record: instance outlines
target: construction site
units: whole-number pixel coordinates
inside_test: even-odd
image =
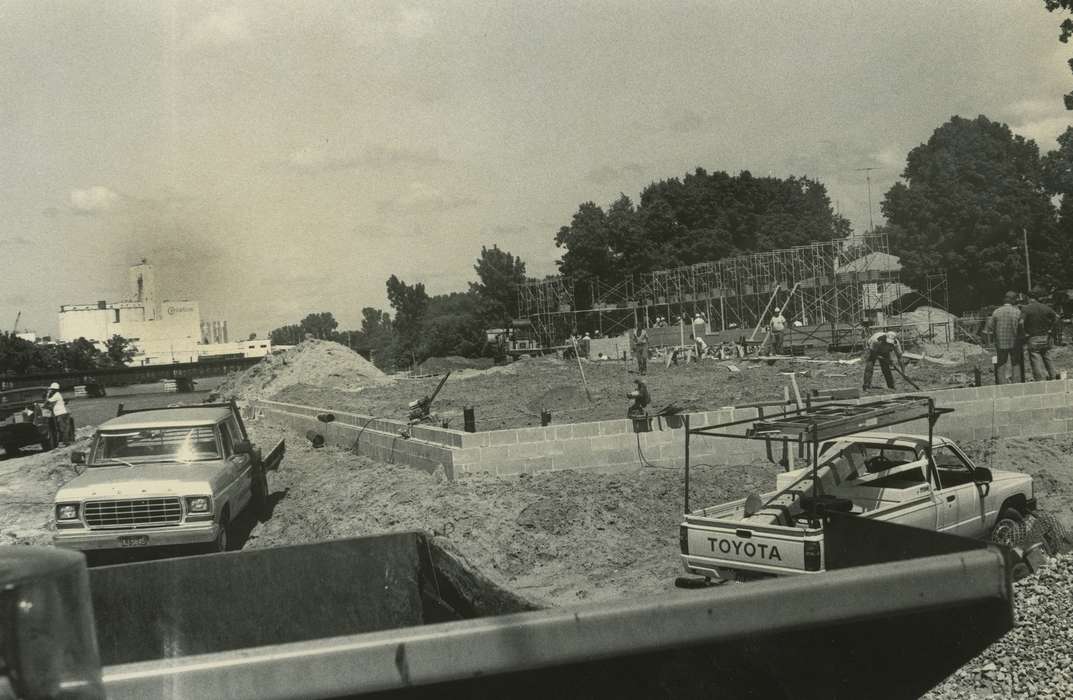
[[[683,319],[686,325],[699,314],[706,320],[706,340],[711,344],[747,337],[754,341],[776,306],[791,323],[792,343],[802,349],[860,349],[865,330],[905,330],[911,339],[945,343],[963,338],[965,333],[948,312],[946,274],[929,275],[919,290],[902,283],[899,259],[890,254],[887,235],[870,233],[852,237],[650,272],[613,284],[596,281],[581,283],[561,277],[530,281],[518,290],[518,316],[532,324],[535,339],[543,346],[560,346],[569,335],[586,332],[615,337],[634,327],[659,328],[657,318],[668,322],[668,328],[652,338],[656,345],[669,345],[678,331],[674,319]],[[934,317],[903,319],[901,313],[920,308],[935,311]]]
[[[301,556],[300,543],[315,548],[357,537],[419,530],[518,602],[502,609],[550,609],[617,605],[622,601],[701,601],[675,585],[683,570],[678,556],[684,464],[693,461],[687,483],[692,503],[706,507],[766,491],[786,469],[786,451],[701,435],[684,443],[682,417],[696,426],[740,422],[854,393],[856,403],[897,397],[911,386],[861,397],[859,355],[826,352],[778,360],[698,361],[666,366],[654,361],[645,378],[652,394],[651,417],[626,420],[627,390],[638,376],[632,362],[539,356],[485,369],[463,369],[457,360],[451,373],[425,377],[387,376],[344,346],[313,339],[230,377],[214,393],[239,400],[252,437],[264,445],[285,437],[289,448],[280,470],[270,478],[271,518],[241,525],[230,548]],[[907,375],[952,415],[937,421],[934,431],[956,441],[975,463],[1031,476],[1039,509],[1059,521],[1061,537],[1073,523],[1073,432],[1069,380],[973,386],[973,370],[990,362],[987,354],[963,344],[941,356],[933,343],[930,361],[910,361]],[[888,697],[916,697],[927,690],[935,698],[1064,696],[1069,686],[1068,539],[1061,539],[1013,582],[1017,626],[1003,634],[975,631],[980,648],[968,656],[942,655],[941,669],[920,674],[908,685],[892,685]],[[85,425],[73,447],[5,460],[0,532],[6,544],[48,544],[56,528],[48,506],[56,489],[84,469],[70,463],[72,449],[85,449],[94,428]],[[715,670],[697,688],[723,688],[730,697],[747,697],[761,685],[738,678],[715,661]],[[123,564],[143,557],[129,550],[91,575],[119,592],[127,584],[106,572],[183,560]],[[710,590],[713,596],[735,590],[765,592],[765,582],[731,582]],[[769,611],[774,613],[791,592],[775,579]],[[1058,366],[1073,367],[1073,352],[1063,347],[1055,351]],[[832,697],[853,696],[844,686],[816,685]],[[851,579],[858,590],[867,585],[863,568]],[[651,696],[680,697],[661,686]],[[227,560],[219,566],[247,566],[244,559]],[[111,654],[112,662],[140,657]],[[840,572],[827,572],[836,587]],[[782,687],[785,697],[802,695]],[[321,569],[307,562],[311,576]]]

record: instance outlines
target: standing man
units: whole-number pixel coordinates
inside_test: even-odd
[[[68,446],[74,439],[74,424],[66,408],[65,402],[60,391],[60,386],[56,381],[50,385],[46,401],[52,413],[55,426],[53,433],[56,437],[56,441]]]
[[[1038,288],[1028,293],[1029,301],[1022,309],[1021,321],[1034,380],[1039,381],[1044,378],[1050,380],[1055,378],[1054,368],[1049,355],[1052,345],[1052,334],[1058,322],[1058,316],[1052,308],[1041,301],[1042,290]]]
[[[871,383],[874,372],[874,364],[878,359],[887,387],[891,389],[895,388],[891,367],[891,352],[895,354],[900,368],[904,371],[901,346],[895,332],[881,332],[874,333],[866,343],[864,358],[863,390],[871,390]]]
[[[773,308],[773,315],[770,320],[770,328],[772,339],[772,349],[774,355],[781,355],[786,325],[786,318],[782,315],[780,307]]]
[[[1004,304],[993,312],[986,324],[985,331],[993,337],[997,356],[996,373],[996,384],[1006,384],[1012,377],[1007,379],[1007,366],[1018,348],[1018,341],[1021,312],[1016,304],[1018,295],[1014,292],[1010,291],[1004,295]]]
[[[639,375],[646,375],[648,354],[648,337],[647,330],[639,326],[630,334],[631,346],[637,361]]]

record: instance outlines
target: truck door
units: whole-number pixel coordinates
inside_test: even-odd
[[[939,481],[937,492],[939,512],[939,530],[969,537],[978,536],[984,529],[983,501],[979,489],[973,478],[972,467],[960,453],[948,444],[933,448],[933,456]]]
[[[234,445],[241,440],[241,431],[233,415],[221,424],[221,437],[225,445],[225,454],[229,468],[228,473],[233,480],[229,488],[232,494],[233,504],[230,512],[234,518],[252,498],[252,475],[251,460],[249,454],[239,454],[234,452]]]

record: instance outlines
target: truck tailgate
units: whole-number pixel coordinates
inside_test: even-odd
[[[802,528],[793,528],[767,525],[754,527],[737,522],[687,518],[684,542],[687,565],[709,569],[713,567],[744,568],[751,570],[781,574],[804,573],[811,568],[806,565],[806,541],[814,548],[817,565],[822,549],[819,533]],[[810,570],[817,570],[815,564]]]

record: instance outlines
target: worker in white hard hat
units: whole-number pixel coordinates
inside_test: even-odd
[[[52,414],[49,444],[54,446],[61,441],[65,446],[74,441],[74,426],[73,421],[66,407],[65,402],[60,391],[60,386],[58,382],[53,382],[49,387],[45,400]]]
[[[871,390],[871,382],[874,371],[874,364],[878,359],[887,387],[891,389],[895,388],[891,367],[891,352],[895,355],[901,369],[904,373],[904,362],[902,356],[902,348],[896,332],[880,331],[872,335],[866,343],[863,359],[864,365],[863,390]]]
[[[769,322],[772,345],[772,354],[777,355],[782,354],[782,349],[787,321],[781,312],[781,308],[777,306],[773,310],[773,314]]]

